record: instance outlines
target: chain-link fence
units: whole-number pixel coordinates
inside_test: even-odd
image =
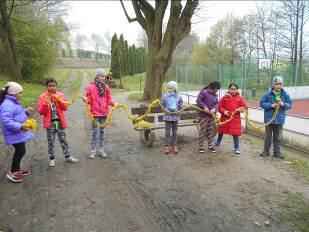
[[[284,77],[284,87],[293,86],[309,86],[309,66],[303,65],[299,69],[299,66],[277,64],[275,67],[271,68],[260,69],[257,63],[245,63],[240,65],[228,66],[192,66],[175,66],[171,68],[167,76],[167,80],[176,80],[179,85],[179,91],[186,92],[199,91],[204,86],[213,81],[218,80],[221,82],[223,89],[227,89],[229,84],[233,82],[237,83],[240,90],[247,99],[258,99],[268,90],[272,83],[272,78],[277,75],[280,75]]]

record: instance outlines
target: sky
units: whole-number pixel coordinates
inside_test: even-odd
[[[69,1],[69,10],[68,14],[64,19],[72,28],[71,33],[73,38],[78,34],[86,35],[89,39],[92,33],[96,33],[104,37],[104,34],[107,30],[112,36],[116,31],[117,35],[122,33],[129,44],[137,43],[138,34],[142,30],[138,22],[128,23],[120,3],[120,1]],[[212,25],[213,25],[220,19],[225,17],[225,15],[231,12],[236,16],[242,16],[248,13],[255,8],[255,1],[200,1],[201,10],[197,11],[197,16],[193,17],[192,31],[198,34],[201,40],[206,40],[208,34]],[[128,14],[132,17],[134,17],[134,12],[132,6],[131,1],[124,1]],[[91,49],[90,45],[88,45],[87,49]]]

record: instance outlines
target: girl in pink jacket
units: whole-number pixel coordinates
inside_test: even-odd
[[[114,106],[114,102],[112,101],[110,89],[108,85],[104,83],[105,81],[105,77],[106,73],[105,73],[104,69],[97,69],[95,79],[89,84],[87,88],[86,93],[87,100],[90,106],[90,110],[96,121],[100,124],[106,123],[105,122],[109,112],[109,106]],[[94,159],[96,154],[96,150],[97,138],[98,128],[96,124],[92,123],[92,133],[91,148],[90,159]],[[104,128],[99,127],[99,155],[104,158],[108,156],[107,155],[104,150]]]

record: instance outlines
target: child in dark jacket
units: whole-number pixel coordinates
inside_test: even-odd
[[[200,126],[198,144],[198,150],[200,153],[204,153],[203,143],[206,137],[208,141],[208,150],[214,153],[217,152],[213,144],[214,134],[216,134],[217,129],[214,115],[217,111],[218,103],[217,94],[216,94],[221,87],[221,83],[218,81],[214,81],[207,86],[202,89],[198,95],[197,100],[197,105],[204,111],[199,113],[198,115]]]

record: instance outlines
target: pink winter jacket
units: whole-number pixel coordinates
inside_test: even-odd
[[[87,87],[86,91],[86,95],[88,102],[90,105],[90,109],[91,113],[94,117],[107,116],[109,112],[109,106],[114,106],[114,102],[112,100],[111,96],[111,92],[109,86],[105,84],[105,88],[103,96],[99,96],[99,92],[97,87],[94,83],[94,81],[92,81]]]

